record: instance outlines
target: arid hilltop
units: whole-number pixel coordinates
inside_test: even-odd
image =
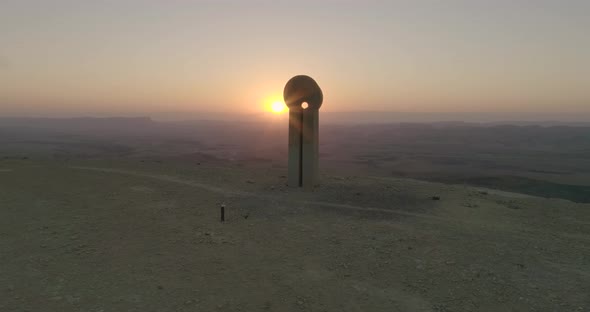
[[[588,260],[590,235],[589,205],[558,199],[546,199],[492,190],[398,178],[323,174],[323,186],[312,193],[286,187],[283,168],[244,166],[230,163],[221,165],[183,161],[3,159],[0,163],[0,249],[0,311],[413,311],[583,311],[587,308],[590,280]],[[219,222],[219,204],[226,204],[226,223]]]

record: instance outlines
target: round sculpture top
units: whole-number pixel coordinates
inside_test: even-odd
[[[301,108],[302,103],[306,102],[308,104],[308,108],[315,109],[319,109],[321,107],[323,100],[323,94],[319,86],[311,77],[304,75],[299,75],[290,79],[285,86],[283,95],[285,102],[289,109],[296,108]]]

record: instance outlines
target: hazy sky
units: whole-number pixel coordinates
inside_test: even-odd
[[[144,113],[179,111],[219,111],[254,112],[263,110],[268,100],[280,99],[285,82],[295,74],[307,74],[315,78],[325,93],[323,110],[338,111],[357,110],[419,112],[590,112],[590,0],[424,1],[328,1],[230,1],[132,0],[126,1],[0,0],[0,114],[43,114],[48,113],[95,114]]]

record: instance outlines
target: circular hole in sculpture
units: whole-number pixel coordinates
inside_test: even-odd
[[[303,102],[301,105],[302,109],[307,109],[309,106],[310,105],[306,102]]]

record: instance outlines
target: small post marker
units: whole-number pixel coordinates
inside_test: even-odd
[[[221,204],[220,209],[220,221],[223,222],[225,221],[225,204]]]

